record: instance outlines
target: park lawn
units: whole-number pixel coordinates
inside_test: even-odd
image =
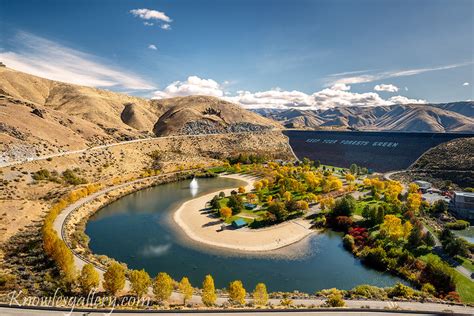
[[[474,264],[467,258],[459,256],[456,256],[455,260],[461,263],[463,267],[471,271],[472,272],[474,272]]]
[[[214,167],[207,169],[207,171],[215,173],[222,173],[228,170],[226,169],[228,168],[221,166],[216,166],[218,167]]]
[[[356,207],[354,213],[356,215],[362,215],[362,212],[366,205],[379,206],[377,205],[385,203],[383,201],[371,200],[362,200],[356,202]]]
[[[474,303],[474,282],[470,280],[456,270],[454,269],[454,273],[456,286],[456,290],[459,294],[461,298],[464,303]]]
[[[229,200],[229,198],[225,197],[221,199],[220,198],[219,203],[221,208],[224,207],[226,207]]]

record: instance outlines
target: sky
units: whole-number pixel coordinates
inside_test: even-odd
[[[239,104],[247,108],[269,107],[276,108],[297,107],[307,109],[315,109],[348,106],[366,106],[411,103],[438,103],[474,99],[474,0],[326,0],[198,0],[166,0],[144,1],[106,0],[85,1],[75,0],[0,0],[0,61],[11,68],[51,79],[123,92],[149,98],[162,98],[195,94],[213,95]]]

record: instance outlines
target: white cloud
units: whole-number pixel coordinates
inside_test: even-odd
[[[350,76],[346,77],[346,75],[355,72],[349,72],[329,75],[328,82],[325,86],[332,86],[339,83],[348,84],[352,84],[365,83],[392,78],[417,75],[428,72],[435,71],[446,70],[474,64],[471,62],[467,62],[465,63],[460,63],[428,68],[407,69],[405,70],[390,71],[354,76]],[[338,79],[333,79],[338,77]]]
[[[164,90],[160,91],[155,91],[153,98],[157,98],[157,99],[174,97],[178,96],[197,95],[205,95],[218,97],[222,97],[224,94],[219,84],[215,81],[211,79],[202,79],[196,76],[189,76],[186,81],[176,81],[167,86]]]
[[[337,107],[358,106],[373,106],[414,103],[426,103],[425,100],[410,99],[403,96],[395,96],[388,99],[384,99],[378,94],[374,92],[360,93],[350,92],[351,87],[344,84],[337,84],[329,88],[310,94],[295,90],[291,91],[286,91],[279,88],[273,88],[269,90],[256,92],[244,91],[238,91],[234,94],[224,90],[225,84],[222,85],[211,79],[202,79],[196,76],[191,76],[185,81],[176,81],[169,85],[163,90],[154,92],[154,98],[166,98],[178,96],[197,95],[208,95],[218,97],[233,103],[239,104],[245,108],[277,108],[284,109],[289,108],[312,109],[325,109]]]
[[[351,87],[343,83],[338,83],[334,84],[331,88],[333,90],[347,91],[351,89]]]
[[[171,25],[166,23],[167,24],[162,24],[160,27],[161,29],[166,30],[171,30]]]
[[[420,99],[410,99],[404,96],[397,95],[399,96],[395,96],[388,99],[388,103],[389,102],[393,104],[426,104],[427,102],[426,100]]]
[[[409,90],[408,87],[404,87],[404,90],[407,91]]]
[[[465,82],[464,81],[463,86],[469,86],[470,85],[469,82]]]
[[[375,91],[395,92],[396,92],[400,89],[398,87],[392,84],[378,84],[380,85],[376,85],[374,88]]]
[[[146,26],[152,26],[155,24],[152,22],[148,22],[146,21],[142,23]]]
[[[135,9],[128,11],[136,17],[138,17],[145,20],[160,20],[168,23],[172,21],[165,13],[160,11],[143,8],[141,9]]]
[[[15,49],[12,50],[0,52],[0,60],[5,63],[7,67],[49,79],[81,85],[99,87],[113,87],[117,89],[140,90],[155,89],[147,81],[134,74],[101,61],[96,56],[72,49],[47,39],[24,32],[20,32],[14,37]]]
[[[150,44],[148,47],[148,48],[153,50],[157,50],[157,48],[154,44]]]

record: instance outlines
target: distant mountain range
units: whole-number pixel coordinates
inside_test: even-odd
[[[474,102],[470,101],[436,104],[416,104],[362,107],[358,106],[341,107],[323,110],[301,110],[293,108],[288,110],[272,109],[257,109],[253,111],[280,122],[287,128],[304,129],[327,129],[389,131],[420,132],[453,132],[474,133]]]

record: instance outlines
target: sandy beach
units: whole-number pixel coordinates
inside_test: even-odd
[[[212,199],[212,197],[222,191],[228,196],[233,189],[215,191],[205,195],[188,201],[182,204],[175,212],[173,217],[175,221],[188,237],[197,242],[215,247],[251,252],[258,252],[275,250],[297,242],[314,232],[310,228],[310,223],[302,219],[296,219],[266,228],[258,229],[243,228],[239,229],[229,229],[221,230],[222,221],[216,218],[210,217],[201,211],[206,207],[206,203]],[[252,191],[254,178],[247,176],[234,174],[221,176],[241,180],[246,182],[246,192]]]

